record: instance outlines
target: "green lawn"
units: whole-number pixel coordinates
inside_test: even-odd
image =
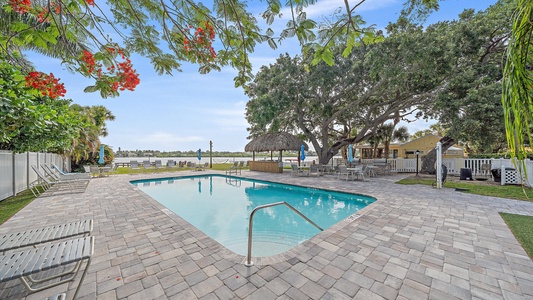
[[[530,258],[533,259],[533,216],[528,216],[520,215],[505,213],[499,213],[513,233],[516,238],[520,243]]]
[[[23,208],[35,199],[34,195],[28,189],[18,194],[17,196],[8,198],[0,202],[0,224],[2,224]]]
[[[464,193],[468,193],[481,195],[520,200],[532,202],[533,200],[533,189],[529,188],[522,188],[521,186],[509,185],[502,186],[500,185],[486,185],[467,182],[446,181],[443,186],[447,188],[454,188],[465,189]],[[432,185],[435,181],[434,179],[409,177],[401,180],[396,183],[401,184],[415,184]]]

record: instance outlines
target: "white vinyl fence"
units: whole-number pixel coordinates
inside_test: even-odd
[[[442,158],[442,164],[446,166],[449,175],[460,175],[461,169],[470,169],[473,177],[488,177],[492,178],[492,170],[496,169],[500,170],[502,184],[515,184],[520,183],[520,176],[516,170],[517,168],[511,159],[481,159],[459,158]],[[400,172],[416,172],[416,159],[408,159],[398,158],[389,160],[391,167],[391,171]],[[529,160],[525,160],[525,170],[522,179],[525,185],[529,186],[533,186],[533,161]],[[371,163],[372,160],[366,160],[362,163]],[[422,164],[420,160],[418,166],[420,170]]]
[[[0,150],[0,201],[15,195],[20,192],[29,188],[29,185],[37,180],[38,178],[36,174],[31,168],[32,165],[40,167],[43,164],[50,166],[54,164],[67,170],[70,168],[70,162],[68,158],[64,159],[61,155],[50,153],[27,152],[23,153],[14,153],[11,151]]]

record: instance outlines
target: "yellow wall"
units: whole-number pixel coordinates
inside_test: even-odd
[[[430,151],[436,147],[437,143],[442,137],[434,135],[427,135],[425,136],[406,143],[400,145],[399,153],[399,157],[408,158],[416,158],[416,154],[413,153],[417,150],[421,151],[420,152],[419,157],[425,155]],[[449,158],[460,157],[464,157],[464,152],[461,148],[461,150],[449,150],[444,153],[442,157]]]
[[[394,158],[394,151],[397,150],[397,157],[404,158],[416,158],[415,150],[420,150],[419,157],[427,154],[430,151],[435,148],[437,144],[442,138],[442,137],[434,135],[426,135],[426,136],[407,142],[403,144],[391,144],[389,148],[389,154],[390,158]],[[458,149],[456,150],[449,150],[444,153],[442,157],[449,158],[460,158],[464,157],[464,149]],[[356,146],[362,158],[366,159],[369,158],[367,154],[371,153],[372,149],[367,145],[362,145],[360,146]],[[378,153],[383,153],[383,145],[378,146]]]

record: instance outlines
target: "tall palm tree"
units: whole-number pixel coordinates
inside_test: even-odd
[[[516,157],[521,160],[526,157],[526,150],[525,145],[527,140],[529,140],[529,144],[533,143],[532,135],[530,129],[533,124],[533,77],[532,73],[533,65],[533,41],[531,34],[533,31],[533,1],[529,0],[517,0],[517,9],[512,20],[513,24],[512,33],[512,37],[508,45],[506,63],[504,69],[502,81],[503,90],[502,99],[507,138],[508,144],[512,157]]]
[[[101,105],[93,106],[81,106],[76,104],[71,106],[73,110],[77,111],[84,120],[87,125],[80,131],[79,138],[75,141],[73,141],[73,146],[70,153],[74,161],[78,162],[82,160],[87,159],[98,151],[101,143],[99,138],[104,137],[108,135],[106,124],[106,121],[111,121],[115,120],[115,117],[108,109]]]
[[[408,140],[410,136],[408,130],[406,126],[401,126],[395,130],[395,123],[388,123],[380,126],[379,132],[380,132],[382,142],[384,145],[384,157],[389,159],[390,146],[391,142],[395,141],[404,142]]]

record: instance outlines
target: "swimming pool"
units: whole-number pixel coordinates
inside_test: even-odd
[[[367,196],[329,191],[220,175],[204,175],[146,180],[138,180],[131,183],[191,224],[233,252],[243,255],[247,255],[247,241],[250,212],[258,206],[281,201],[287,202],[321,227],[326,229],[360,210],[376,200]],[[253,219],[253,242],[252,255],[256,257],[269,256],[285,252],[319,233],[319,230],[287,207],[283,205],[258,210]]]

